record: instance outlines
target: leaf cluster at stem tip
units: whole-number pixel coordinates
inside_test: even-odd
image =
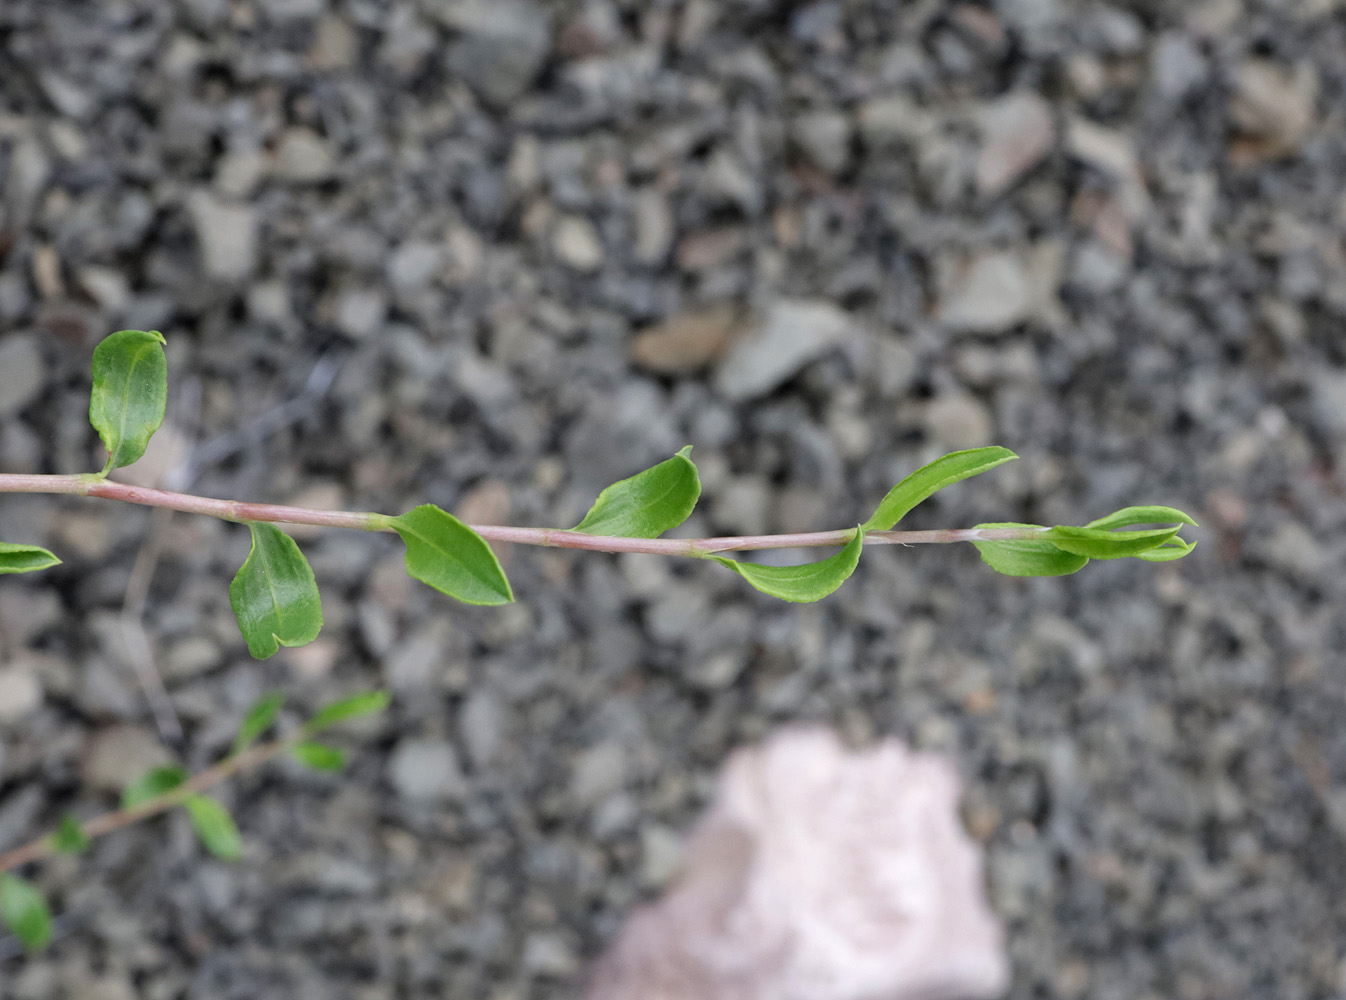
[[[1093,559],[1137,558],[1157,563],[1188,555],[1194,545],[1178,536],[1182,527],[1196,523],[1186,514],[1169,506],[1128,507],[1082,526],[1044,526],[1009,522],[980,525],[971,531],[949,533],[975,544],[983,560],[999,573],[1015,576],[1051,576],[1073,573]],[[870,534],[891,531],[912,509],[946,487],[1017,458],[1002,446],[952,452],[910,473],[887,493],[868,520],[848,532],[834,534],[841,546],[833,555],[800,565],[780,566],[735,559],[690,543],[679,554],[712,558],[762,592],[789,602],[813,602],[831,594],[854,573]],[[249,652],[259,659],[314,640],[323,626],[321,600],[314,572],[296,541],[273,523],[261,519],[247,521],[252,545],[229,587],[230,601]],[[95,480],[140,458],[164,416],[168,384],[163,336],[156,331],[122,330],[107,337],[94,349],[90,418],[108,452],[107,463]],[[363,515],[360,527],[397,533],[404,545],[406,570],[412,577],[457,600],[475,605],[501,605],[515,599],[498,557],[480,533],[436,505],[422,504],[399,516]],[[687,521],[701,494],[700,479],[688,445],[666,460],[603,489],[580,523],[567,532],[536,533],[653,540]],[[53,554],[36,546],[0,543],[0,574],[36,571],[59,563]]]
[[[268,694],[255,703],[241,721],[230,754],[214,767],[193,778],[182,766],[172,765],[154,767],[124,787],[118,813],[104,815],[100,834],[181,805],[201,845],[212,855],[223,860],[235,860],[243,855],[243,839],[230,811],[221,801],[203,793],[207,788],[244,769],[286,752],[298,764],[318,772],[339,772],[347,762],[346,751],[317,741],[313,738],[331,727],[385,710],[391,701],[385,691],[364,692],[324,706],[290,736],[259,747],[255,742],[272,728],[285,702],[282,694]],[[51,913],[45,894],[33,883],[8,871],[0,871],[0,920],[29,951],[43,948],[51,939]],[[92,827],[67,814],[51,835],[22,852],[30,861],[47,854],[81,854],[90,848]]]

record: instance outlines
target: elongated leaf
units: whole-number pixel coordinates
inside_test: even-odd
[[[346,753],[339,749],[315,742],[307,742],[296,745],[292,750],[292,755],[297,761],[313,770],[328,772],[339,771],[346,765]]]
[[[22,573],[42,570],[60,564],[60,560],[47,550],[36,546],[14,543],[0,542],[0,575],[14,573]]]
[[[90,840],[79,821],[72,816],[66,815],[61,820],[56,831],[51,838],[51,846],[54,851],[65,854],[79,854],[87,850],[90,844]]]
[[[725,557],[715,556],[716,561],[738,573],[756,589],[785,601],[802,603],[818,601],[835,591],[856,569],[863,546],[863,531],[858,528],[845,547],[832,556],[820,561],[801,565],[780,567],[737,561]]]
[[[1151,562],[1167,562],[1180,559],[1189,554],[1196,546],[1195,542],[1187,542],[1180,538],[1175,537],[1168,542],[1158,547],[1138,554],[1136,558]]]
[[[248,556],[229,587],[230,601],[251,655],[263,660],[277,652],[280,646],[302,646],[316,638],[322,627],[321,601],[313,571],[293,539],[271,523],[250,523],[252,544]]]
[[[189,773],[178,765],[154,767],[139,779],[127,786],[122,795],[121,803],[122,809],[129,809],[155,798],[179,786],[189,778]]]
[[[385,710],[391,701],[391,696],[386,691],[374,691],[359,694],[328,705],[315,714],[306,727],[307,732],[315,734],[322,730],[345,721],[372,714]]]
[[[41,949],[49,943],[51,936],[51,919],[49,907],[43,894],[31,883],[7,872],[0,874],[0,917],[29,951]]]
[[[1043,535],[1062,551],[1095,559],[1105,560],[1135,556],[1164,544],[1176,535],[1181,527],[1135,531],[1115,531],[1103,529],[1062,526],[1055,526]]]
[[[1091,522],[1083,527],[1091,529],[1113,529],[1145,524],[1183,524],[1197,527],[1197,522],[1184,512],[1175,508],[1163,506],[1130,506]]]
[[[606,536],[653,538],[682,523],[691,513],[700,495],[701,487],[696,467],[690,459],[691,446],[686,446],[673,457],[629,478],[610,485],[602,491],[585,517],[573,530],[577,532]]]
[[[498,605],[513,602],[512,591],[495,554],[480,536],[456,518],[436,506],[426,504],[389,521],[406,545],[405,565],[409,575],[446,594],[466,603],[477,605]]]
[[[143,454],[151,437],[164,420],[167,394],[167,366],[163,347],[165,340],[158,331],[125,330],[110,335],[98,344],[93,355],[90,419],[110,455],[102,474],[137,461]]]
[[[984,562],[996,571],[1006,575],[1028,577],[1069,575],[1084,567],[1089,561],[1088,557],[1063,551],[1047,540],[1030,539],[1005,541],[979,541],[973,542]],[[986,523],[975,526],[982,529],[1025,528],[1040,528],[1040,526],[1017,523]]]
[[[864,530],[890,530],[912,509],[939,490],[953,483],[980,474],[1019,456],[1003,447],[986,447],[955,452],[944,456],[911,473],[889,491],[872,517],[863,526]]]
[[[262,698],[250,709],[241,724],[233,746],[232,754],[237,754],[245,750],[270,727],[284,702],[284,695],[280,693],[273,693]]]
[[[229,812],[215,800],[203,795],[194,795],[184,802],[193,827],[199,838],[210,853],[224,860],[235,860],[242,855],[242,843],[240,834]]]

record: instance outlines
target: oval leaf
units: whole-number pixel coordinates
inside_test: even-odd
[[[331,772],[340,771],[346,764],[346,753],[339,749],[315,742],[300,743],[291,749],[292,755],[299,763],[316,771]]]
[[[7,872],[0,874],[0,917],[29,951],[37,950],[49,943],[51,936],[51,919],[49,907],[42,893],[31,883]]]
[[[231,583],[229,590],[230,601],[251,655],[259,659],[269,658],[283,645],[289,647],[306,645],[318,636],[322,625],[320,596],[312,569],[292,538],[270,523],[249,523],[252,541],[249,555]]]
[[[1064,526],[1055,526],[1043,535],[1058,548],[1069,553],[1102,560],[1135,556],[1164,544],[1177,535],[1181,526],[1164,529],[1133,531],[1122,531]]]
[[[330,704],[319,711],[309,722],[305,728],[309,733],[316,733],[322,730],[345,721],[383,711],[390,704],[391,696],[384,690],[359,694]]]
[[[864,530],[891,530],[909,511],[939,490],[953,483],[981,473],[1018,457],[1015,453],[1002,447],[986,447],[955,452],[941,457],[910,474],[889,491],[872,517],[863,526]]]
[[[190,775],[182,768],[175,765],[154,767],[139,779],[127,786],[122,795],[121,802],[122,809],[130,809],[170,791],[177,787],[187,780]]]
[[[36,546],[21,544],[0,542],[0,574],[21,573],[42,570],[60,564],[60,560],[47,550]]]
[[[52,849],[58,853],[67,854],[79,854],[87,850],[90,844],[90,839],[85,832],[81,823],[72,816],[66,815],[61,820],[56,831],[51,838]]]
[[[274,693],[262,698],[251,708],[240,725],[232,751],[235,755],[245,750],[270,727],[284,702],[284,694]]]
[[[863,531],[857,528],[855,534],[843,549],[832,556],[820,561],[801,565],[780,567],[736,561],[725,557],[715,556],[716,561],[738,573],[756,589],[785,601],[804,603],[820,600],[835,591],[856,569],[863,545]]]
[[[1063,551],[1050,541],[1031,539],[1003,541],[974,541],[975,545],[985,563],[998,572],[1011,576],[1030,577],[1067,575],[1076,572],[1088,563],[1088,557]],[[1043,530],[1041,526],[1018,523],[988,523],[975,526],[980,529],[1018,528]]]
[[[212,855],[225,860],[235,860],[242,855],[242,843],[240,834],[229,812],[218,801],[202,795],[193,795],[184,802],[194,829],[203,844]]]
[[[389,521],[406,545],[405,565],[410,576],[458,600],[475,605],[502,605],[513,601],[512,591],[497,558],[486,542],[466,525],[438,507],[426,504]]]
[[[167,394],[167,366],[163,347],[165,340],[158,331],[125,330],[110,335],[98,344],[93,355],[90,418],[110,456],[103,473],[131,464],[142,456],[151,437],[164,420]]]
[[[702,490],[697,470],[690,457],[691,445],[680,450],[675,456],[627,479],[614,483],[603,490],[585,517],[572,531],[605,536],[654,538],[683,523],[693,510]]]
[[[1184,512],[1172,507],[1150,505],[1152,506],[1133,506],[1124,508],[1104,517],[1091,522],[1083,527],[1091,529],[1112,529],[1143,524],[1183,524],[1195,527],[1198,523]]]

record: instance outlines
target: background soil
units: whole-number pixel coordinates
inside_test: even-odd
[[[48,545],[66,561],[56,571],[0,582],[0,847],[108,806],[113,790],[165,750],[122,639],[120,618],[137,556],[154,565],[144,625],[185,737],[172,751],[199,768],[226,749],[240,714],[263,691],[288,692],[287,724],[334,696],[383,684],[397,696],[389,716],[348,737],[354,761],[346,780],[275,766],[226,788],[248,844],[241,864],[205,861],[181,816],[124,833],[36,874],[62,914],[55,947],[32,959],[0,939],[0,997],[90,1000],[201,998],[569,997],[626,912],[676,872],[679,840],[731,749],[795,720],[829,721],[856,742],[891,733],[953,755],[966,782],[965,818],[987,849],[989,893],[1008,927],[1016,997],[1340,997],[1346,990],[1346,708],[1341,449],[1346,436],[1346,12],[1336,0],[877,2],[416,0],[8,0],[0,6],[0,470],[74,472],[102,465],[86,416],[90,350],[121,327],[162,329],[170,341],[171,423],[142,474],[211,495],[396,512],[430,501],[482,522],[573,525],[599,488],[693,443],[706,491],[689,530],[714,533],[820,529],[857,524],[900,476],[946,450],[997,442],[1023,459],[939,495],[908,518],[914,528],[1004,520],[1081,523],[1127,503],[1174,503],[1198,516],[1196,554],[1175,565],[1093,564],[1075,577],[1025,581],[994,576],[969,548],[871,551],[844,590],[817,606],[776,604],[717,566],[515,549],[503,553],[520,601],[501,610],[459,607],[405,578],[394,538],[302,533],[322,586],[327,624],[319,643],[259,663],[248,658],[226,602],[247,534],[218,523],[78,501],[0,498],[0,538]],[[766,338],[755,365],[739,365],[723,346],[747,328]]]

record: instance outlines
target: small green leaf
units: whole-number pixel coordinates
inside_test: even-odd
[[[249,523],[252,544],[247,558],[231,583],[229,590],[230,601],[251,655],[259,660],[275,654],[281,645],[289,647],[306,645],[318,636],[322,626],[321,602],[313,571],[294,540],[271,523]]]
[[[203,795],[193,795],[184,802],[194,829],[203,844],[212,855],[225,860],[235,860],[242,855],[242,843],[240,834],[229,812],[217,801]]]
[[[315,733],[348,720],[380,712],[386,709],[392,698],[386,691],[374,691],[359,694],[328,705],[318,711],[305,727],[309,733]]]
[[[1089,561],[1088,557],[1063,551],[1051,542],[1045,540],[1030,539],[1001,541],[978,541],[974,542],[984,562],[1000,573],[1012,576],[1028,577],[1069,575],[1084,567]],[[1045,530],[1041,526],[1018,523],[986,523],[975,526],[980,529],[1032,529]]]
[[[1057,526],[1044,533],[1044,537],[1062,551],[1094,559],[1105,560],[1135,556],[1164,544],[1176,535],[1181,526],[1163,529],[1132,531],[1115,531],[1103,529],[1062,526]]]
[[[456,518],[436,506],[427,504],[388,521],[406,544],[405,566],[410,576],[458,600],[475,605],[498,605],[513,602],[512,591],[495,554],[480,536]]]
[[[341,770],[346,764],[346,754],[342,750],[314,742],[306,742],[294,746],[291,753],[298,762],[316,771],[332,772]]]
[[[284,695],[280,693],[273,693],[262,698],[250,709],[241,724],[231,752],[235,755],[245,750],[270,727],[284,702]]]
[[[181,767],[176,765],[154,767],[139,779],[127,786],[122,795],[121,804],[122,809],[130,809],[172,790],[188,780],[190,774]]]
[[[1184,512],[1175,508],[1163,506],[1134,506],[1124,508],[1104,517],[1091,522],[1083,527],[1091,529],[1113,529],[1144,524],[1164,524],[1175,523],[1197,527],[1197,522]]]
[[[49,943],[51,936],[51,919],[49,907],[43,894],[31,883],[7,872],[0,874],[0,917],[30,952],[41,949]]]
[[[66,815],[61,820],[55,832],[51,838],[51,846],[54,851],[64,854],[80,854],[87,850],[91,842],[84,830],[82,824],[72,816]]]
[[[14,573],[22,573],[42,570],[60,564],[60,560],[47,550],[39,547],[25,544],[0,542],[0,575]]]
[[[863,526],[863,530],[891,530],[909,511],[939,490],[953,483],[980,474],[1019,456],[1003,447],[986,447],[955,452],[944,456],[911,473],[889,491],[872,517]]]
[[[863,531],[857,528],[850,541],[836,554],[820,561],[801,565],[780,567],[736,561],[725,557],[713,556],[716,561],[738,573],[756,589],[785,601],[804,603],[817,601],[835,591],[854,571],[858,563],[863,545]]]
[[[1187,542],[1176,536],[1166,543],[1153,549],[1138,554],[1136,558],[1151,562],[1167,562],[1180,559],[1189,554],[1196,546],[1195,542]]]
[[[151,437],[164,420],[167,394],[167,366],[163,347],[165,340],[158,331],[123,330],[107,337],[96,347],[93,356],[90,419],[109,453],[109,459],[101,474],[134,463],[142,456]]]
[[[690,459],[691,445],[680,450],[675,456],[627,479],[614,483],[603,490],[585,517],[572,531],[605,536],[654,538],[679,525],[690,515],[700,495],[701,487],[696,467]]]

